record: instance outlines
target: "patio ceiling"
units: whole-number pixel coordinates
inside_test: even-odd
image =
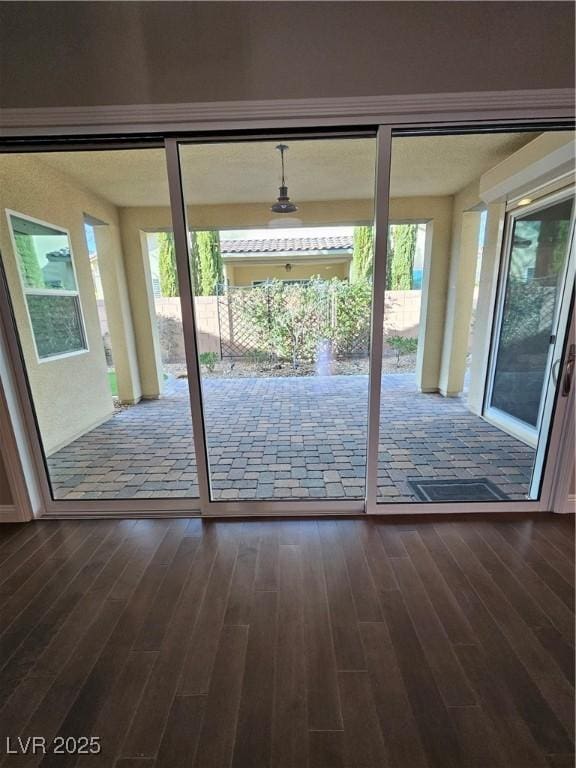
[[[452,195],[535,137],[534,133],[509,133],[395,138],[393,145],[391,192],[396,197]],[[195,205],[258,203],[272,203],[277,195],[279,180],[279,158],[274,142],[252,142],[220,144],[188,145],[182,148],[183,176],[187,203]],[[287,161],[287,180],[291,197],[296,201],[370,199],[374,192],[375,141],[371,139],[291,140]],[[169,200],[164,152],[160,149],[47,153],[39,156],[47,163],[65,172],[81,185],[119,206],[167,206]]]

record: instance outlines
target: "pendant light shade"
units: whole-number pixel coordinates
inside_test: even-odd
[[[277,199],[277,202],[271,206],[271,211],[275,213],[282,214],[294,213],[298,210],[297,206],[291,201],[288,195],[288,190],[285,181],[285,175],[284,154],[288,149],[288,145],[280,144],[275,148],[280,151],[281,157],[282,175],[281,186],[278,188],[280,193]]]

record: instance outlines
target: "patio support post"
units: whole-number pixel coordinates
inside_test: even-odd
[[[475,414],[482,415],[492,335],[493,311],[495,304],[505,216],[505,203],[496,203],[488,206],[483,253],[478,292],[477,307],[471,353],[470,379],[468,395],[468,407]]]
[[[378,457],[379,445],[381,389],[386,272],[390,192],[389,188],[392,140],[392,131],[390,126],[380,126],[377,135],[377,161],[375,191],[375,223],[372,308],[368,416],[367,443],[366,500],[366,513],[377,513]]]
[[[478,251],[478,241],[481,213],[469,209],[479,202],[477,195],[478,182],[475,182],[456,196],[454,204],[452,242],[447,293],[439,386],[440,393],[446,397],[459,395],[463,390],[471,322]]]
[[[155,314],[154,300],[147,246],[146,234],[136,226],[132,218],[130,209],[121,209],[120,216],[125,266],[133,320],[142,394],[144,399],[155,399],[161,395],[163,378],[158,331]]]
[[[426,224],[426,237],[421,300],[421,308],[416,369],[417,387],[424,393],[436,393],[439,389],[439,384],[442,350],[450,253],[450,220],[440,220],[436,218]]]
[[[94,225],[94,233],[100,269],[100,275],[111,343],[114,366],[116,373],[119,399],[122,403],[133,404],[140,400],[141,394],[138,361],[123,258],[118,247],[120,241],[115,224]]]

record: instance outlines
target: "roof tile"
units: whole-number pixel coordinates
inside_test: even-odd
[[[321,250],[322,251],[352,249],[353,243],[352,235],[331,237],[271,238],[223,240],[221,242],[222,254],[243,253],[301,252]]]

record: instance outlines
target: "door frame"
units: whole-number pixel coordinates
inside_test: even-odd
[[[119,500],[86,501],[52,500],[19,350],[6,293],[5,281],[0,281],[0,299],[10,365],[14,378],[6,376],[2,382],[7,394],[12,425],[25,424],[26,444],[8,446],[7,459],[9,475],[21,474],[29,497],[31,514],[44,517],[147,516],[203,514],[209,516],[260,514],[306,515],[331,514],[389,514],[491,512],[510,512],[511,502],[430,504],[376,504],[376,487],[384,301],[375,284],[385,276],[388,211],[388,181],[392,131],[421,133],[432,129],[455,132],[460,128],[573,128],[574,94],[565,88],[546,91],[447,94],[365,99],[320,99],[266,102],[257,108],[251,103],[217,105],[181,105],[53,110],[4,110],[0,115],[0,137],[5,137],[0,151],[23,152],[27,150],[70,149],[77,138],[85,149],[110,148],[119,144],[110,134],[122,135],[121,147],[161,146],[166,132],[178,130],[179,139],[166,139],[170,191],[175,234],[179,280],[186,279],[187,259],[183,243],[186,239],[185,208],[176,181],[174,152],[178,141],[214,139],[213,131],[230,131],[230,140],[240,132],[257,130],[266,138],[281,129],[291,133],[300,128],[305,135],[311,128],[338,136],[338,129],[346,133],[355,126],[379,126],[379,158],[377,177],[377,247],[372,314],[372,348],[378,353],[371,356],[366,497],[364,501],[339,503],[331,500],[312,502],[211,502],[206,499],[207,485],[201,492],[201,499]],[[194,353],[190,386],[199,384],[200,373],[195,351],[195,322],[192,300],[183,307],[183,319],[188,329],[188,355]],[[539,501],[516,502],[514,511],[550,511],[554,488],[544,483]],[[192,402],[193,413],[201,407],[197,385]],[[549,445],[560,428],[558,408]],[[205,450],[205,439],[195,431],[196,447]],[[554,461],[547,461],[546,474],[553,475]],[[34,465],[27,458],[28,450],[34,455]],[[40,485],[40,499],[35,491]]]
[[[528,205],[520,206],[516,203],[508,204],[506,208],[504,227],[504,235],[498,268],[498,285],[495,304],[494,318],[484,398],[483,416],[488,422],[534,448],[538,447],[541,428],[544,420],[546,392],[553,364],[559,359],[556,343],[550,343],[544,377],[543,386],[536,426],[532,428],[517,418],[491,405],[503,319],[507,288],[509,276],[508,272],[512,253],[512,240],[516,221],[527,214],[540,210],[568,198],[575,198],[570,224],[566,258],[559,286],[559,294],[554,311],[551,335],[557,336],[559,330],[566,325],[566,317],[562,325],[562,304],[566,302],[565,292],[566,286],[574,272],[573,265],[573,251],[576,204],[576,185],[569,180],[566,185],[546,195],[540,196]],[[532,197],[528,191],[524,197]]]

